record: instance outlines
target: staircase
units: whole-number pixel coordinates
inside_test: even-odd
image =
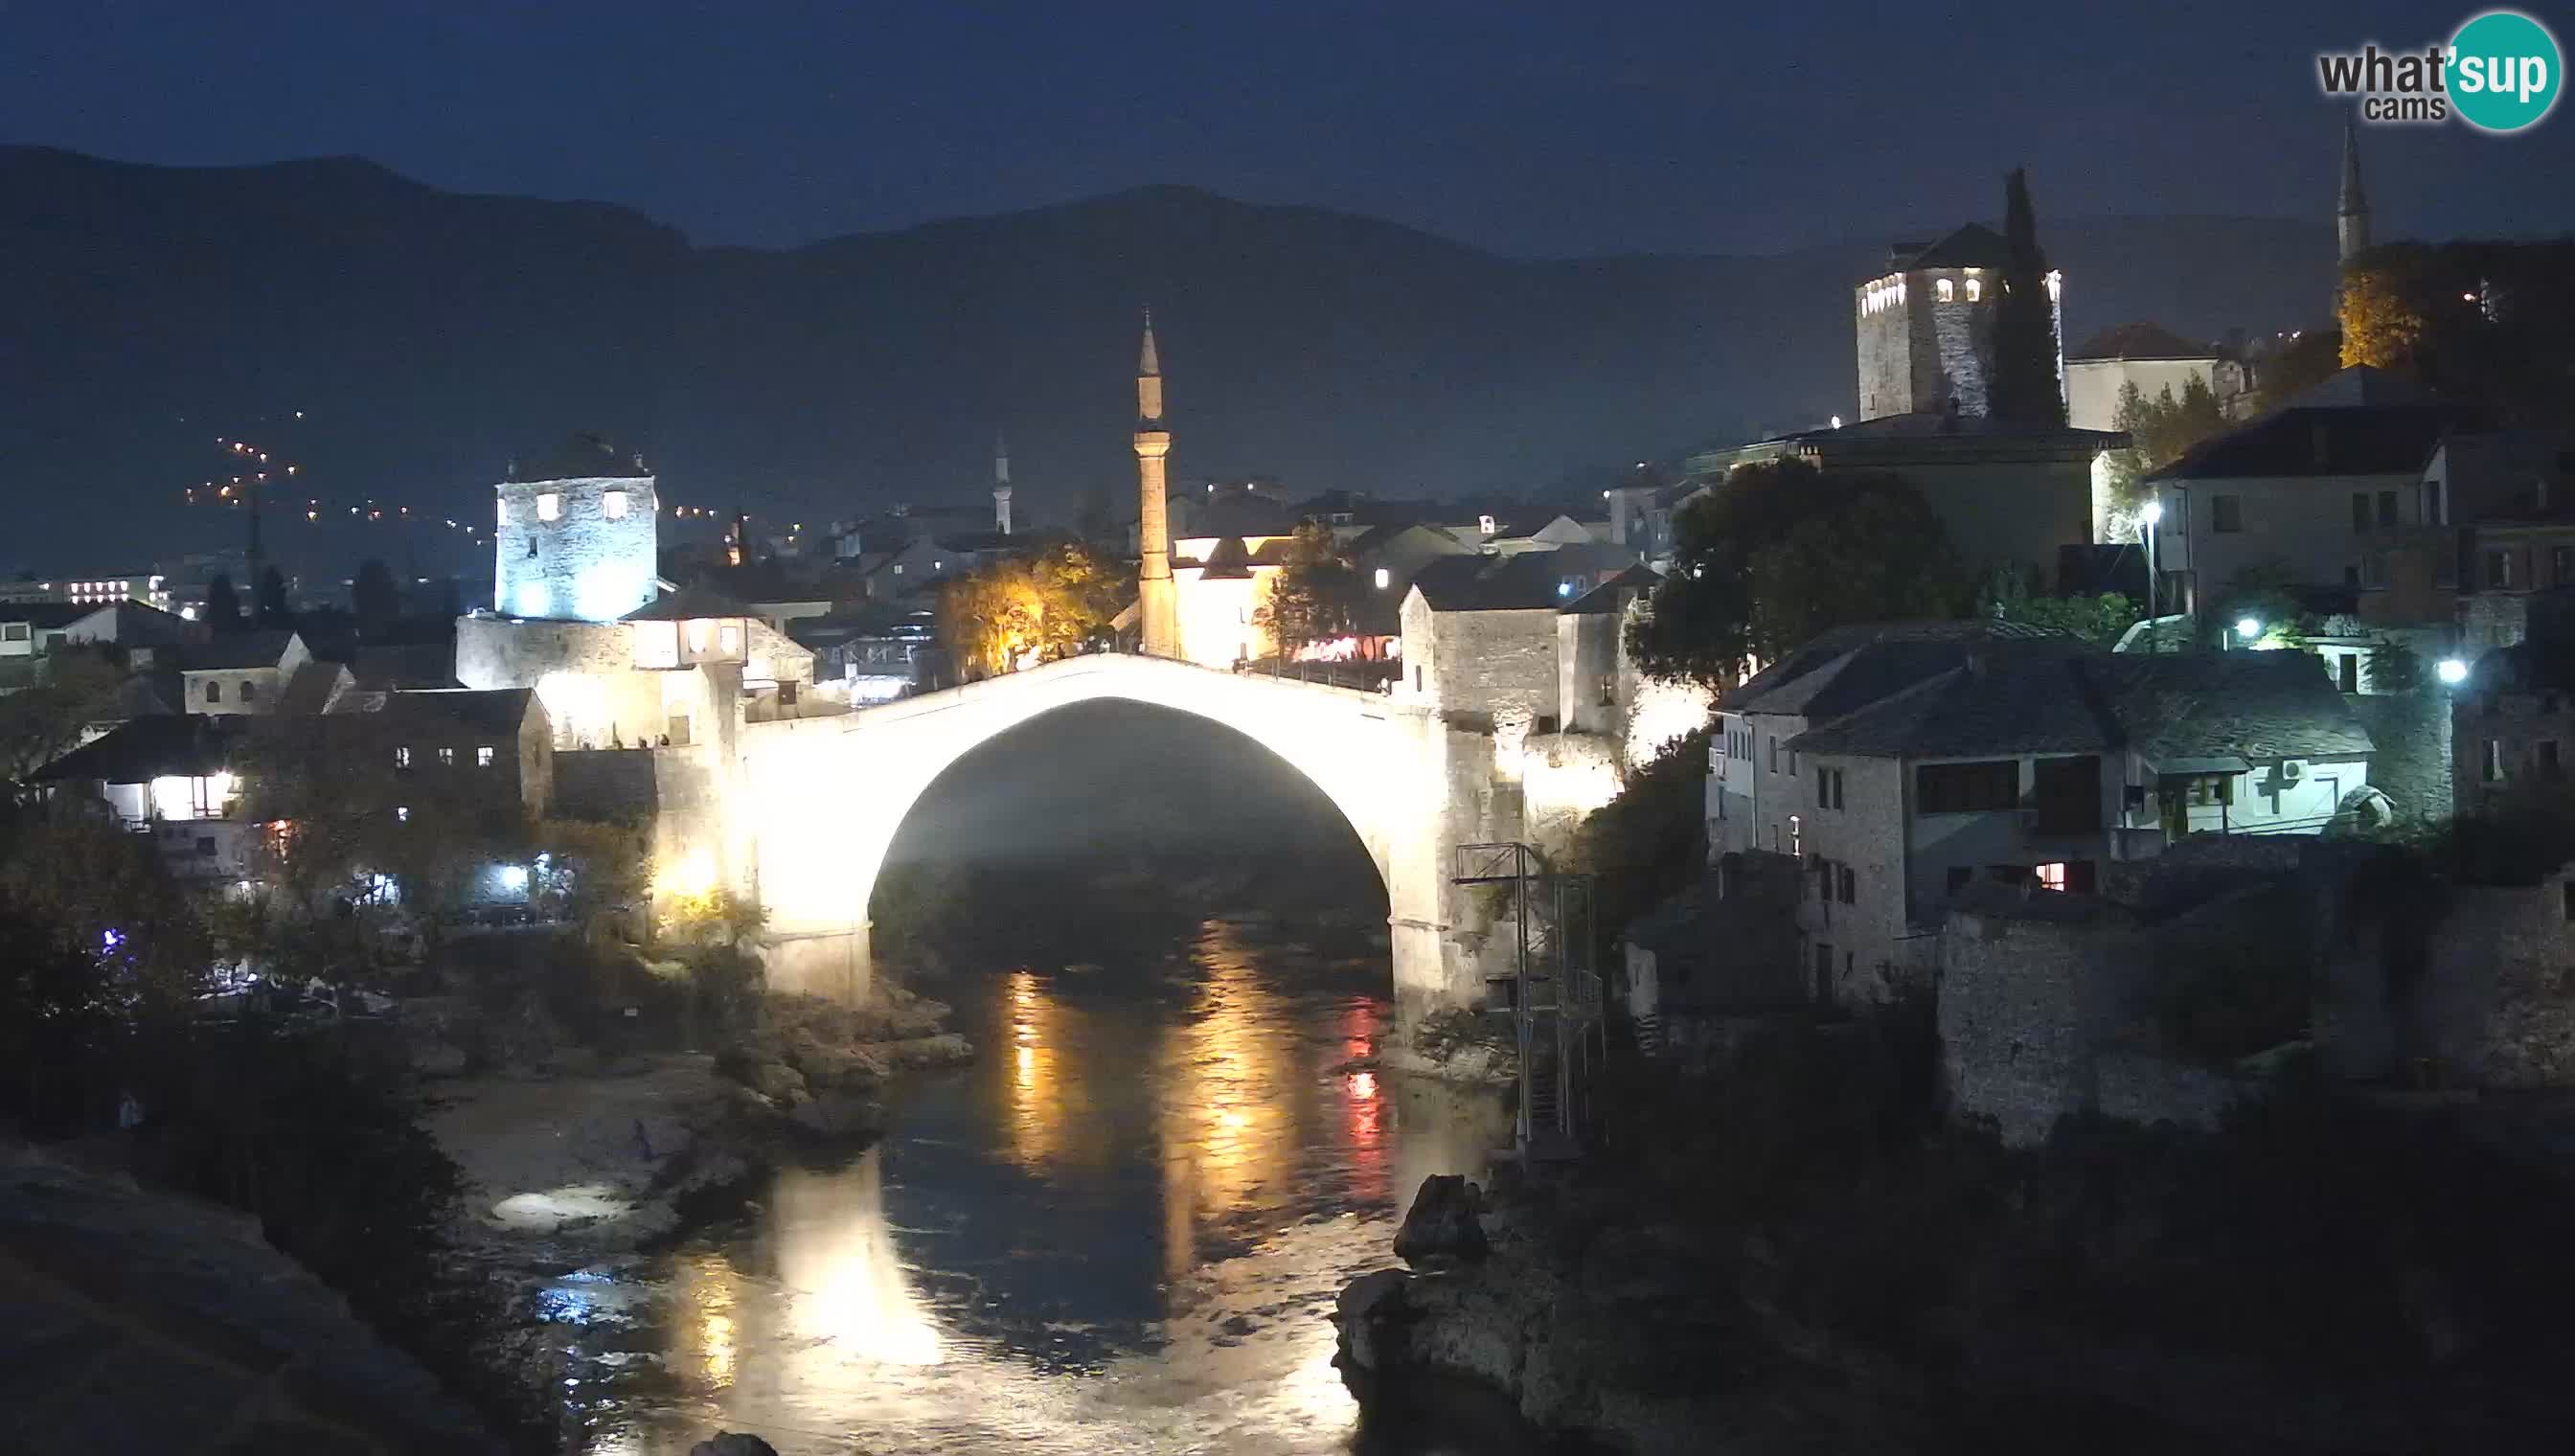
[[[1591,879],[1548,871],[1537,848],[1522,842],[1460,845],[1455,883],[1496,886],[1504,893],[1503,913],[1514,927],[1511,964],[1486,974],[1486,1010],[1511,1017],[1518,1056],[1519,1104],[1515,1130],[1516,1154],[1524,1160],[1575,1157],[1587,1120],[1586,1083],[1603,1050],[1599,979],[1589,965],[1593,931]]]

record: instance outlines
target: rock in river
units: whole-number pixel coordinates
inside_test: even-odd
[[[1395,1237],[1392,1248],[1396,1256],[1417,1268],[1446,1267],[1482,1259],[1488,1251],[1487,1240],[1478,1218],[1479,1191],[1460,1175],[1432,1175],[1424,1179]]]

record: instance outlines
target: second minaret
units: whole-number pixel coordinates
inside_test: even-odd
[[[1175,583],[1171,572],[1166,463],[1172,439],[1164,424],[1163,384],[1150,311],[1146,312],[1138,375],[1139,417],[1134,439],[1140,475],[1139,599],[1143,654],[1150,657],[1181,658]]]

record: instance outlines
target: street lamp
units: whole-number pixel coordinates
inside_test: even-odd
[[[2439,681],[2446,686],[2455,687],[2465,682],[2469,675],[2468,665],[2459,658],[2446,658],[2437,663],[2436,672]]]
[[[2234,626],[2239,639],[2249,644],[2258,637],[2261,631],[2261,625],[2258,620],[2250,617],[2238,618]]]
[[[2163,515],[2162,503],[2157,499],[2146,502],[2140,513],[2146,552],[2149,594],[2149,651],[2160,651],[2159,570],[2156,529]]]

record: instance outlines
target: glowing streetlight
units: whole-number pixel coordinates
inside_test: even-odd
[[[2464,683],[2469,675],[2468,665],[2459,658],[2446,658],[2437,663],[2436,674],[2442,685],[2454,687]]]
[[[2160,501],[2149,501],[2142,507],[2141,516],[2148,527],[2158,526],[2165,512]]]
[[[2234,626],[2238,637],[2248,643],[2259,637],[2261,630],[2261,624],[2255,618],[2246,617],[2238,619]]]

